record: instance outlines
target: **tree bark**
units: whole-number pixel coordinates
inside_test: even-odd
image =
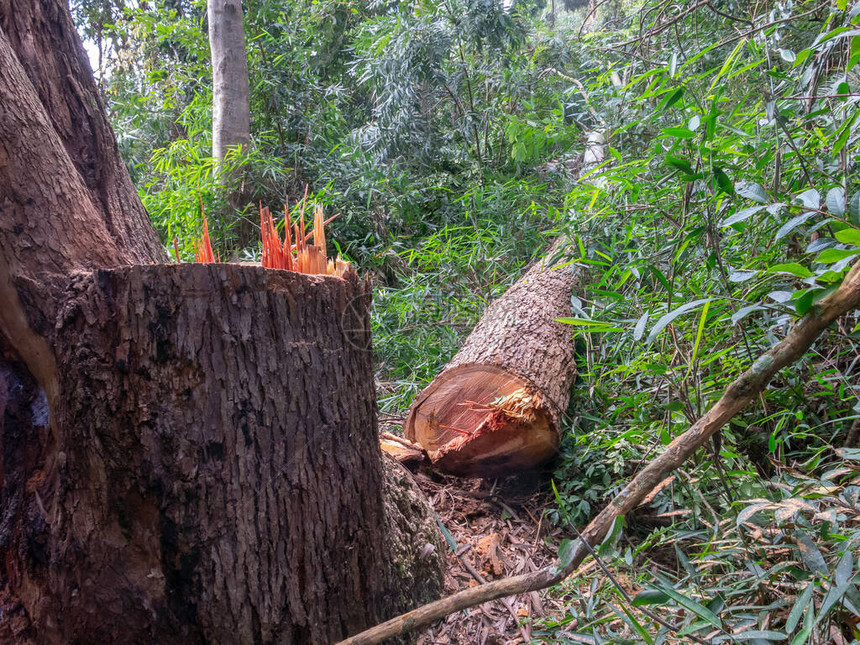
[[[383,474],[376,430],[368,309],[370,287],[358,281],[230,265],[164,265],[98,271],[76,275],[61,306],[57,340],[61,406],[54,412],[62,432],[55,473],[40,488],[46,512],[38,540],[47,567],[30,556],[18,569],[20,597],[43,643],[138,641],[145,636],[159,643],[228,642],[329,643],[427,596],[423,582],[404,589],[387,558],[388,541],[378,532],[387,522],[383,496]],[[407,550],[399,567],[416,560],[426,541]]]
[[[502,475],[541,464],[553,456],[558,448],[561,416],[566,410],[576,369],[571,328],[555,319],[570,315],[570,301],[578,278],[572,266],[557,265],[561,245],[556,244],[545,259],[537,263],[509,290],[489,307],[456,356],[413,403],[404,426],[404,436],[425,448],[436,467],[456,474],[475,476]]]
[[[223,162],[229,148],[249,145],[250,138],[249,76],[243,23],[242,0],[208,0],[209,35],[213,74],[213,155],[219,162]]]
[[[81,207],[81,201],[90,201],[98,214],[100,225],[110,236],[113,246],[118,247],[128,263],[146,263],[165,260],[165,254],[121,157],[94,80],[88,57],[77,34],[66,4],[57,0],[0,0],[0,26],[38,99],[38,114],[22,114],[53,131],[51,139],[65,149],[78,183],[82,183],[88,196],[66,193],[53,195],[51,208],[74,209]],[[46,146],[46,133],[16,131],[13,124],[4,125],[1,137],[7,154],[22,157],[34,148]],[[12,178],[0,176],[3,192],[36,190],[40,188],[27,176],[46,171],[56,157],[53,153],[38,160],[38,167],[18,166],[24,174]],[[48,204],[36,200],[28,214],[35,220],[46,220],[47,213],[36,210]],[[1,119],[15,118],[16,106],[8,102],[9,96],[4,94],[3,107],[8,111]],[[67,184],[66,168],[51,168],[53,174],[58,174],[57,184]],[[0,172],[16,169],[16,164],[0,164]],[[27,203],[25,195],[19,195],[13,202]],[[44,222],[34,221],[29,226],[39,226]],[[2,66],[8,74],[8,60]],[[90,253],[97,249],[87,244]],[[20,94],[14,102],[20,106]],[[29,103],[24,110],[36,107]]]
[[[368,325],[369,290],[355,277],[308,276],[234,265],[159,265],[165,256],[120,159],[67,8],[58,0],[0,1],[0,599],[0,642],[30,643],[111,642],[237,642],[326,643],[441,591],[441,546],[430,511],[404,475],[380,464]]]

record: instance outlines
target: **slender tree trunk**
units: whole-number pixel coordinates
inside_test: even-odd
[[[213,74],[213,156],[222,163],[229,148],[249,145],[250,139],[249,78],[241,0],[208,0],[209,35]]]
[[[129,180],[104,115],[86,59],[63,0],[0,0],[0,601],[0,643],[155,642],[326,643],[441,591],[441,546],[432,515],[404,473],[380,464],[369,338],[367,286],[354,277],[309,276],[234,265],[163,265],[164,253]]]

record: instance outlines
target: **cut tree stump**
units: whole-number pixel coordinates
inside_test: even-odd
[[[401,491],[389,508],[377,435],[368,309],[370,288],[352,273],[347,280],[230,264],[129,267],[75,275],[60,308],[56,340],[61,405],[51,412],[62,432],[55,462],[25,485],[39,492],[43,503],[17,537],[29,550],[23,559],[13,559],[16,588],[39,642],[278,643],[331,643],[439,593],[441,548],[429,511],[421,518],[419,503],[404,506]],[[417,524],[406,531],[402,515]]]
[[[575,353],[571,327],[555,319],[570,316],[570,302],[578,279],[574,268],[559,261],[561,244],[555,243],[545,259],[537,263],[500,298],[490,305],[456,356],[415,400],[404,425],[405,437],[424,447],[437,468],[454,474],[466,476],[499,476],[538,466],[551,458],[558,449],[561,417],[567,408],[571,386],[576,376]]]

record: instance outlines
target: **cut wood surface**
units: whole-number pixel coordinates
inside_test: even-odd
[[[555,320],[570,315],[570,303],[577,280],[573,266],[564,264],[561,241],[554,245],[545,259],[537,263],[499,299],[490,305],[456,356],[413,403],[404,426],[405,436],[423,447],[438,468],[455,474],[474,476],[502,475],[539,465],[552,457],[558,449],[561,417],[568,405],[571,386],[576,375],[571,327]]]

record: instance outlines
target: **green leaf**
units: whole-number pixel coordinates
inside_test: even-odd
[[[719,643],[727,641],[736,642],[740,642],[753,640],[776,641],[782,641],[786,640],[788,636],[786,633],[769,630],[749,630],[736,633],[717,636],[711,641],[714,643]]]
[[[720,167],[715,167],[713,172],[717,187],[723,192],[732,196],[735,193],[734,184],[725,172]]]
[[[626,623],[635,631],[638,633],[641,640],[649,645],[653,645],[654,641],[648,632],[622,604],[620,610],[611,603],[607,603],[612,610]]]
[[[860,461],[860,448],[840,448],[835,451],[837,455],[843,459],[854,461]]]
[[[812,277],[813,273],[803,266],[797,263],[787,263],[785,264],[780,264],[769,267],[767,272],[774,273],[787,273],[802,278]]]
[[[840,187],[834,187],[829,190],[826,196],[825,202],[830,213],[842,217],[845,212],[845,195],[844,190]]]
[[[752,182],[738,182],[735,186],[737,194],[741,196],[763,204],[767,203],[771,200],[764,188],[759,184]]]
[[[757,304],[756,304],[743,307],[736,312],[731,316],[731,320],[733,325],[737,324],[738,322],[751,313],[756,311],[763,310],[765,308]]]
[[[556,318],[555,321],[562,323],[587,328],[583,331],[590,332],[608,332],[623,331],[623,328],[611,325],[612,324],[606,322],[572,317],[566,317],[562,318]]]
[[[857,191],[852,197],[849,203],[849,217],[852,223],[860,227],[860,191]]]
[[[633,606],[637,607],[653,605],[663,605],[669,602],[670,598],[664,591],[654,588],[642,590],[632,601]]]
[[[803,628],[793,638],[790,645],[806,645],[812,633],[815,621],[814,607],[811,603],[805,613]]]
[[[802,616],[804,611],[809,604],[815,587],[814,583],[810,582],[806,586],[804,590],[800,595],[792,608],[786,621],[785,628],[786,632],[790,633],[794,631]]]
[[[694,345],[688,368],[687,377],[689,376],[697,359],[704,328],[707,318],[708,311],[710,306],[710,301],[704,304],[702,311]]]
[[[685,92],[684,88],[677,89],[668,96],[660,106],[661,107],[657,109],[665,108],[669,108],[676,103],[683,97]]]
[[[817,621],[819,621],[826,616],[826,615],[835,604],[841,601],[851,586],[850,582],[846,582],[842,584],[835,584],[831,586],[820,607]],[[840,559],[840,566],[845,559],[844,555],[841,561]],[[845,554],[850,558],[851,557],[850,553]]]
[[[835,576],[835,583],[840,586],[844,585],[850,582],[853,570],[853,553],[848,549],[843,555],[837,565]]]
[[[720,223],[720,227],[726,227],[744,221],[756,213],[768,207],[766,206],[753,206],[739,211],[728,217]]]
[[[853,228],[845,228],[835,233],[835,238],[839,241],[847,244],[851,244],[856,246],[860,246],[860,230]]]
[[[860,249],[854,250],[826,249],[821,252],[815,260],[815,262],[826,264],[831,264],[848,257],[854,256],[860,253]]]
[[[644,334],[645,328],[650,316],[650,312],[645,312],[639,319],[637,322],[633,332],[633,339],[638,342]]]
[[[690,163],[684,159],[666,154],[665,160],[668,165],[688,175],[693,175],[694,171]]]
[[[614,551],[616,542],[620,536],[624,526],[624,516],[619,516],[614,519],[609,531],[599,546],[597,552],[599,557],[604,558],[611,556]]]
[[[561,570],[568,567],[572,561],[576,551],[577,540],[565,539],[561,541],[558,551],[559,566]]]
[[[663,128],[662,130],[666,135],[682,139],[691,139],[696,136],[695,132],[694,132],[686,127],[672,127],[668,128]]]
[[[661,317],[652,329],[647,341],[649,343],[653,342],[659,333],[674,320],[678,317],[688,312],[701,306],[713,299],[707,298],[697,300],[680,306]]]
[[[803,316],[809,311],[813,304],[814,289],[808,289],[799,293],[802,293],[794,301],[796,311],[798,315]]]
[[[815,189],[809,189],[797,195],[794,199],[794,203],[801,203],[805,208],[815,210],[819,208],[820,202],[820,193]]]
[[[799,226],[803,224],[816,213],[813,211],[805,211],[800,214],[792,218],[781,227],[777,232],[775,236],[775,240],[779,240],[788,235]]]
[[[797,535],[797,545],[800,551],[802,560],[811,571],[827,576],[829,572],[824,558],[817,546],[807,534],[800,531]]]
[[[666,594],[680,605],[717,628],[722,630],[722,625],[718,616],[712,611],[698,602],[679,593],[667,584],[659,587]]]

